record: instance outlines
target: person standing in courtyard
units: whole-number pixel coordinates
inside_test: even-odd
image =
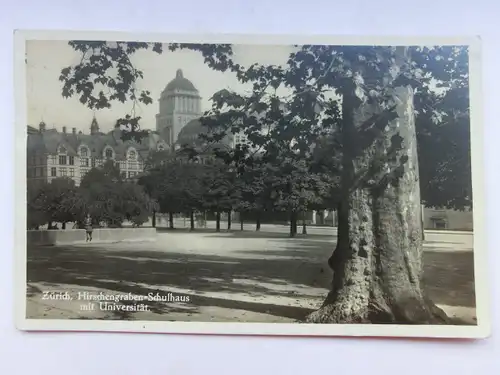
[[[90,214],[88,214],[86,218],[84,223],[86,232],[86,242],[91,242],[92,240],[92,231],[93,233],[92,220]]]

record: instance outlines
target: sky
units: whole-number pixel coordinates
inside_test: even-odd
[[[61,129],[65,125],[69,130],[74,127],[78,130],[88,133],[94,112],[83,105],[79,102],[78,97],[63,98],[61,94],[62,84],[59,80],[61,69],[78,63],[80,55],[71,48],[66,41],[48,41],[32,40],[27,42],[26,50],[27,66],[27,116],[28,124],[36,127],[43,120],[49,128]],[[202,101],[202,110],[208,110],[211,106],[209,99],[216,91],[226,88],[241,92],[246,91],[249,87],[239,83],[233,73],[223,73],[212,70],[204,64],[200,53],[185,50],[173,52],[167,51],[160,55],[150,51],[140,51],[133,56],[133,63],[144,72],[144,78],[137,85],[138,89],[150,90],[154,103],[136,108],[136,115],[142,116],[141,125],[142,129],[156,129],[155,116],[158,112],[158,98],[165,87],[175,76],[177,69],[182,69],[185,78],[189,79],[199,91]],[[234,60],[245,67],[254,63],[284,65],[293,50],[293,46],[253,45],[234,45]],[[101,131],[107,131],[112,129],[117,119],[131,112],[132,108],[131,103],[113,102],[111,108],[95,112]]]

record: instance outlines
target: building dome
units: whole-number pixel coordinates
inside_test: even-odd
[[[179,144],[197,144],[201,142],[199,135],[206,132],[206,128],[202,124],[200,120],[194,119],[187,123],[180,131],[178,135],[177,142]]]
[[[208,128],[202,124],[202,122],[198,119],[194,119],[187,123],[181,130],[178,135],[177,144],[181,146],[184,145],[188,145],[196,147],[200,147],[206,143],[204,139],[199,136],[202,134],[208,134],[209,132]],[[232,143],[232,135],[227,135],[220,141],[216,143],[211,144],[211,147],[216,148],[222,148],[229,147]]]
[[[176,76],[173,80],[168,83],[164,91],[173,91],[177,90],[188,91],[196,92],[197,94],[198,90],[195,87],[192,82],[183,76],[183,73],[181,69],[178,69],[176,75]]]

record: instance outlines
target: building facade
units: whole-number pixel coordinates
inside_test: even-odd
[[[173,150],[181,130],[189,123],[197,123],[202,114],[201,105],[201,98],[195,86],[183,76],[182,70],[179,69],[174,79],[166,85],[159,99],[159,112],[156,116],[156,131],[150,131],[147,136],[139,142],[123,141],[121,136],[122,132],[118,128],[106,133],[101,132],[98,121],[95,117],[91,120],[89,133],[77,132],[75,127],[69,133],[66,126],[62,127],[61,132],[57,129],[47,129],[46,124],[42,121],[37,128],[31,126],[27,126],[27,178],[30,183],[38,183],[49,182],[58,177],[70,177],[78,187],[85,175],[91,168],[101,166],[108,160],[113,160],[119,168],[123,177],[132,179],[144,170],[145,162],[151,151]],[[191,134],[189,128],[185,134]]]
[[[63,126],[62,131],[55,129],[47,129],[45,123],[41,122],[37,130],[32,127],[28,127],[27,168],[27,178],[30,183],[38,183],[49,182],[58,177],[67,177],[72,179],[78,187],[85,175],[91,168],[102,166],[107,160],[112,160],[120,170],[123,178],[131,178],[144,170],[144,162],[151,150],[155,148],[160,149],[167,146],[157,135],[152,133],[141,143],[121,140],[121,131],[116,129],[107,133],[100,132],[98,122],[94,116],[90,126],[90,134],[85,134],[73,128],[71,132],[67,132],[67,128]]]
[[[461,211],[457,210],[447,209],[429,208],[425,207],[423,210],[424,226],[425,229],[444,230],[473,231],[473,210],[465,210]]]

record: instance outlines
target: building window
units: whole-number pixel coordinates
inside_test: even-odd
[[[69,175],[70,177],[74,177],[75,176],[75,172],[74,168],[70,168],[69,171]]]
[[[120,174],[121,178],[125,179],[126,177],[127,176],[125,171],[122,171]]]
[[[80,165],[85,167],[89,167],[89,162],[88,158],[83,158],[81,159],[80,160]]]
[[[49,163],[53,165],[57,164],[57,159],[56,155],[50,155],[49,158]]]
[[[91,158],[91,165],[93,169],[96,165],[96,158]]]
[[[60,168],[60,172],[61,176],[67,176],[67,169],[65,168]]]
[[[62,165],[66,165],[67,160],[65,155],[60,155],[59,158],[59,164]]]
[[[128,178],[131,178],[135,176],[137,174],[135,172],[129,171],[128,174]]]
[[[51,177],[56,177],[57,175],[57,171],[56,167],[52,167],[51,170]]]
[[[447,229],[447,224],[445,220],[443,219],[433,218],[432,221],[433,221],[433,225],[434,229],[442,230]]]
[[[44,168],[40,168],[40,176],[43,177],[44,177]]]
[[[87,157],[88,155],[88,149],[85,147],[81,147],[80,149],[80,153],[82,157]]]
[[[74,159],[75,161],[74,157],[75,156],[69,156],[69,165],[74,165]]]
[[[105,155],[108,160],[109,159],[113,158],[113,150],[108,148],[107,150],[106,148]]]

